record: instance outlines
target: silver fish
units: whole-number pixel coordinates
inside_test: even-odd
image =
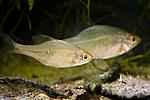
[[[6,35],[2,33],[0,33],[0,38],[5,41],[6,46],[14,53],[16,53],[26,55],[32,57],[40,62],[45,65],[49,66],[53,66],[59,68],[71,67],[76,66],[82,65],[87,63],[91,61],[92,60],[92,56],[89,53],[82,49],[72,44],[61,40],[53,39],[49,41],[47,41],[43,43],[35,45],[23,45],[19,44],[14,41],[9,37]]]
[[[123,54],[127,52],[139,44],[141,40],[140,37],[139,37],[124,30],[116,27],[105,25],[96,25],[91,27],[90,27],[80,32],[80,33],[75,36],[70,38],[64,39],[66,41],[74,44],[90,53],[92,55],[93,59],[106,59],[118,56]]]

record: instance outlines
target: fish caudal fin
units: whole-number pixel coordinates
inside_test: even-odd
[[[14,52],[15,46],[17,43],[10,38],[10,37],[5,34],[1,32],[0,33],[0,53],[1,55],[10,53]]]

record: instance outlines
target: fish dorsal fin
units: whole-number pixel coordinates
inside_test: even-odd
[[[101,36],[107,34],[105,33],[110,34],[121,31],[124,32],[124,30],[113,26],[105,25],[95,25],[93,26],[92,26],[82,31],[74,37],[77,37],[75,38],[84,39],[88,39],[95,38],[99,36]]]
[[[32,36],[33,42],[36,44],[44,43],[45,42],[55,40],[55,39],[49,36],[45,35],[41,35],[43,34],[39,35]]]
[[[89,35],[93,34],[92,35],[98,34],[102,34],[104,33],[102,32],[107,30],[105,29],[112,28],[112,26],[102,25],[95,25],[90,27],[89,27],[85,29],[78,34],[76,35],[78,36],[82,36]]]
[[[94,39],[98,37],[99,34],[100,36],[102,32],[100,32],[104,30],[100,30],[99,26],[95,25],[93,26],[92,26],[88,28],[85,29],[77,34],[73,37],[66,39],[64,40],[71,42],[69,41],[74,42],[80,42],[81,41]]]

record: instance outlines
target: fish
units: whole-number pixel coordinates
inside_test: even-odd
[[[51,40],[43,42],[43,43],[31,45],[23,45],[16,42],[10,38],[10,37],[3,33],[0,33],[0,38],[3,42],[5,44],[5,48],[13,53],[22,54],[31,57],[35,59],[44,65],[48,66],[52,66],[58,68],[66,68],[70,67],[79,66],[88,63],[93,59],[90,53],[86,52],[86,51],[79,47],[74,45],[71,43],[65,41],[52,38],[51,39]]]
[[[90,27],[86,29],[85,29],[76,35],[72,37],[64,39],[63,40],[67,42],[71,43],[87,51],[88,52],[92,55],[93,59],[98,59],[100,60],[105,59],[103,60],[115,57],[122,55],[126,53],[135,47],[141,42],[141,38],[138,36],[123,29],[117,27],[106,25],[95,25]],[[40,35],[36,36],[33,36],[33,41],[36,43],[41,43],[45,41],[47,41],[52,39],[54,38],[44,35]]]
[[[85,50],[91,54],[94,60],[95,59],[107,59],[119,56],[126,53],[135,47],[140,43],[141,39],[140,37],[123,29],[117,27],[106,25],[95,25],[90,27],[86,29],[85,29],[76,35],[72,37],[65,39],[62,40],[72,43],[79,47]]]

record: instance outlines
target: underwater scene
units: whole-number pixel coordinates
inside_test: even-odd
[[[0,0],[0,100],[76,100],[150,100],[150,0],[42,0]]]

